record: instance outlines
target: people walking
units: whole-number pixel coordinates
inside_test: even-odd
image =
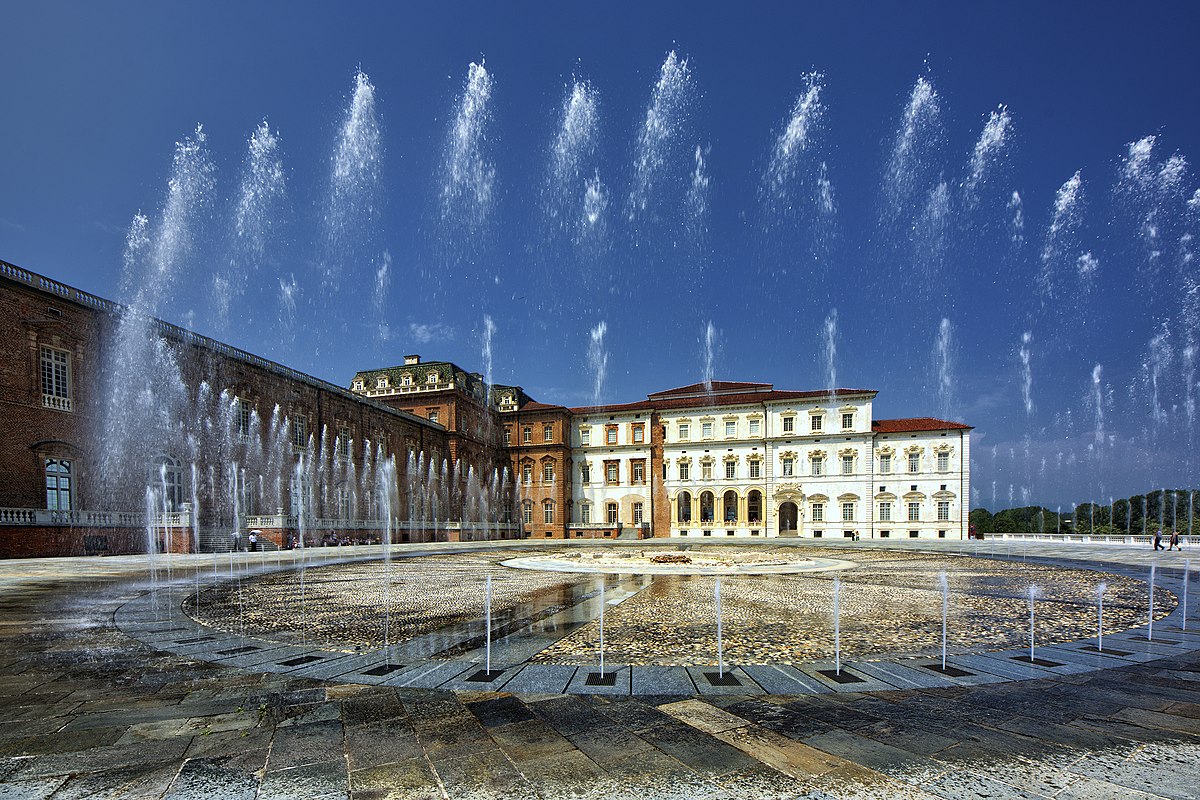
[[[1173,531],[1169,539],[1169,545],[1167,549],[1169,550],[1173,549],[1182,550],[1179,535],[1177,531]]]
[[[1162,542],[1163,537],[1163,533],[1161,529],[1157,529],[1155,535],[1154,534],[1153,545],[1155,551],[1159,551],[1164,549]]]

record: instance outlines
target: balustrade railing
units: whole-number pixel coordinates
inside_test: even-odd
[[[0,526],[84,527],[93,528],[141,528],[147,525],[147,516],[145,512],[35,509],[19,508],[0,508]],[[149,521],[153,527],[186,528],[192,525],[192,516],[189,511],[179,512],[158,513],[150,516]]]

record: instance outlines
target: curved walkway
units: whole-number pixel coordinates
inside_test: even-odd
[[[1004,682],[978,683],[921,670],[941,685],[924,689],[869,664],[846,665],[872,681],[846,685],[815,678],[817,689],[785,691],[742,669],[740,687],[706,686],[703,677],[684,693],[636,695],[636,672],[620,695],[562,693],[577,677],[516,693],[525,665],[505,679],[445,691],[455,675],[432,687],[419,685],[416,671],[369,676],[344,670],[336,682],[302,673],[319,662],[298,663],[286,672],[263,668],[309,655],[279,652],[240,667],[233,652],[216,664],[183,650],[186,637],[143,600],[150,585],[145,559],[106,558],[0,562],[0,722],[0,798],[187,797],[225,798],[596,797],[872,797],[1195,798],[1200,792],[1200,658],[1193,633],[1181,631],[1181,612],[1155,623],[1155,642],[1139,641],[1139,630],[1105,638],[1105,647],[1127,651],[1128,656],[1090,654],[1070,645],[1038,649],[1038,655],[1063,666],[1023,665],[1001,653],[988,656],[1020,674],[1000,675],[998,666],[973,671]],[[1163,586],[1180,579],[1183,555],[1109,546],[1031,545],[1010,555],[1100,567],[1142,577],[1154,560]],[[1006,556],[1007,546],[956,542],[865,544]],[[189,557],[171,558],[170,569],[191,575]],[[234,556],[233,570],[245,569],[261,556]],[[377,557],[365,548],[340,557]],[[175,652],[161,650],[158,639],[171,642]]]

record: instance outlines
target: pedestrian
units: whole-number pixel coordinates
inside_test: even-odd
[[[1162,543],[1163,533],[1161,529],[1157,529],[1155,535],[1154,534],[1153,545],[1155,551],[1164,550]]]
[[[1168,550],[1175,549],[1182,550],[1179,535],[1177,531],[1173,531],[1170,536]]]
[[[251,552],[256,552],[258,542],[257,531],[251,531],[248,538],[249,544],[249,548]]]

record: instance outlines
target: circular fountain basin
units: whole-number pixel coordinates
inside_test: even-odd
[[[554,572],[629,575],[761,575],[815,573],[849,569],[856,566],[855,562],[836,558],[808,558],[800,556],[781,556],[777,554],[745,553],[715,555],[673,551],[644,551],[639,553],[564,553],[512,558],[501,562],[503,566],[520,569]]]

